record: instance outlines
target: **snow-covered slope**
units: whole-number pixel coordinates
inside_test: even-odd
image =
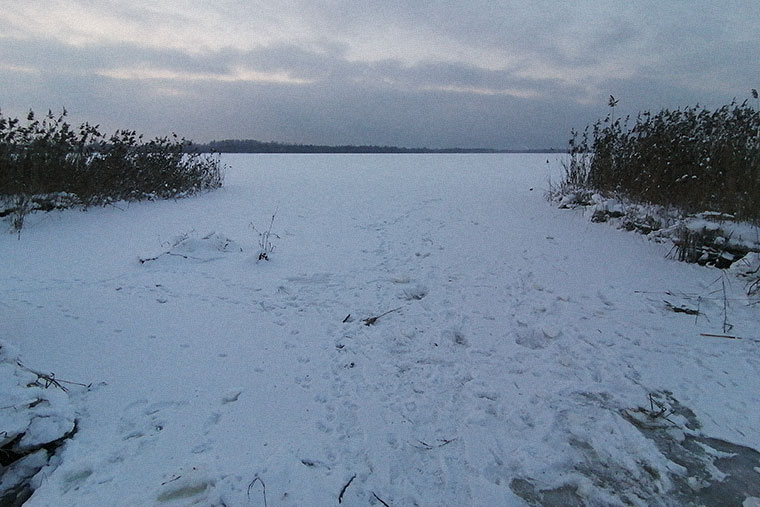
[[[70,389],[79,431],[61,448],[61,465],[46,473],[28,506],[173,505],[554,505],[591,504],[678,505],[693,497],[708,505],[716,498],[737,503],[759,496],[760,460],[749,448],[760,449],[760,306],[748,304],[742,284],[716,270],[664,259],[669,248],[547,204],[542,192],[557,161],[544,155],[406,155],[350,156],[229,155],[225,188],[192,199],[33,215],[21,236],[0,235],[0,338],[17,346],[24,365],[93,387]],[[270,261],[258,260],[260,234],[274,215]],[[699,315],[673,311],[674,307],[697,310]]]

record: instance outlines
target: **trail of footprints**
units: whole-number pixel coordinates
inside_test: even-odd
[[[457,274],[449,274],[439,257],[446,254],[429,236],[403,246],[391,242],[386,231],[389,224],[375,226],[375,249],[370,244],[364,252],[369,266],[363,272],[344,275],[352,279],[337,279],[329,272],[290,276],[268,298],[263,298],[260,310],[271,314],[281,326],[292,326],[291,337],[299,334],[297,314],[305,311],[320,312],[330,323],[312,332],[324,333],[324,342],[333,348],[329,371],[317,372],[309,367],[310,359],[292,339],[284,347],[294,349],[300,369],[295,372],[294,383],[305,391],[313,391],[314,401],[324,407],[324,416],[314,421],[316,429],[326,436],[322,455],[302,458],[309,463],[322,463],[325,473],[344,473],[346,481],[355,475],[344,497],[344,503],[366,505],[379,492],[390,504],[419,505],[431,503],[431,491],[462,506],[473,501],[469,476],[478,475],[497,485],[507,485],[510,474],[504,450],[490,430],[497,425],[511,428],[512,432],[531,431],[536,425],[528,409],[511,409],[510,397],[520,396],[521,385],[536,373],[521,367],[522,358],[550,358],[556,367],[570,375],[584,359],[570,355],[558,360],[566,333],[556,323],[571,302],[536,284],[530,272],[519,272],[510,280],[492,280],[485,274],[478,287],[461,287]],[[135,453],[152,444],[182,405],[170,402],[150,404],[143,400],[127,407],[120,428],[124,444]],[[367,327],[362,322],[363,315],[353,315],[342,323],[337,316],[358,310],[349,308],[352,297],[366,300],[368,291],[374,292],[379,304],[403,309]],[[496,295],[504,306],[504,315],[485,315],[477,308],[477,299]],[[205,435],[222,419],[223,406],[210,414],[204,426]],[[201,454],[212,448],[209,441],[200,440],[191,452]],[[145,288],[159,297],[174,296],[161,286]],[[488,340],[512,340],[515,347],[489,346]],[[507,330],[486,339],[477,333],[494,333],[500,322]],[[603,293],[598,294],[606,308],[615,306]],[[403,227],[408,214],[392,223],[393,227]],[[313,385],[329,385],[328,392],[314,391]],[[477,379],[472,372],[494,373]],[[503,358],[503,350],[513,350],[512,357]],[[595,373],[593,381],[601,381],[601,373]],[[442,307],[449,308],[441,315],[435,311]]]
[[[372,326],[366,326],[358,316],[346,322],[330,326],[325,331],[333,340],[334,351],[329,374],[332,378],[329,393],[317,393],[314,400],[326,406],[326,417],[315,424],[328,438],[330,446],[323,451],[331,467],[344,469],[347,476],[357,475],[343,497],[348,505],[373,503],[373,494],[381,493],[390,504],[415,505],[429,503],[431,491],[466,504],[470,497],[467,464],[460,456],[463,443],[459,430],[462,388],[471,378],[468,372],[467,341],[457,312],[451,310],[440,323],[435,314],[422,308],[431,291],[428,279],[435,281],[435,274],[418,279],[412,275],[425,272],[424,260],[430,256],[432,240],[424,240],[417,250],[405,256],[384,239],[385,227],[377,227],[379,248],[370,251],[377,264],[372,272],[363,277],[381,281],[367,284],[387,306],[401,306],[401,311],[380,319]],[[420,267],[411,266],[399,259],[416,259]],[[356,286],[362,284],[362,274],[357,274]]]
[[[531,272],[520,271],[510,280],[493,281],[484,275],[481,287],[489,290],[459,287],[456,275],[448,275],[427,258],[440,252],[428,237],[405,251],[386,240],[384,227],[376,227],[378,248],[369,251],[376,259],[375,277],[388,283],[372,285],[379,300],[403,302],[403,311],[370,327],[355,321],[328,328],[327,334],[335,339],[330,392],[317,394],[315,400],[326,405],[328,416],[315,424],[319,430],[332,437],[333,448],[324,451],[335,459],[331,466],[343,466],[348,474],[358,474],[351,487],[354,498],[366,501],[373,491],[385,491],[392,504],[423,505],[432,502],[431,491],[464,506],[473,499],[469,477],[477,474],[499,487],[506,487],[514,473],[493,427],[513,434],[534,431],[537,425],[528,409],[514,407],[513,397],[521,396],[521,389],[541,375],[575,376],[582,372],[584,382],[602,382],[603,373],[563,345],[563,341],[580,331],[562,328],[562,314],[574,310],[572,300],[536,283]],[[479,297],[494,297],[494,286],[504,306],[504,315],[484,315],[474,304]],[[547,368],[542,374],[520,366],[522,362],[546,360]],[[497,353],[483,336],[467,336],[471,333],[489,333],[491,340],[512,340],[513,346],[498,344]],[[600,290],[598,297],[604,309],[614,309],[614,302]],[[442,304],[450,309],[441,316],[433,312]],[[498,335],[494,330],[500,321],[506,328]],[[494,374],[475,379],[472,372]],[[428,297],[437,299],[435,303],[425,304]],[[479,318],[485,325],[470,322]]]

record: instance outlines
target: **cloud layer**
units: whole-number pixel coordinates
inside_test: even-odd
[[[699,104],[715,105],[746,97],[758,78],[756,62],[760,47],[755,28],[760,25],[760,12],[752,0],[716,4],[710,1],[628,2],[607,0],[564,3],[542,0],[529,3],[491,0],[408,2],[394,0],[257,2],[234,0],[200,2],[164,1],[60,1],[16,2],[0,11],[0,104],[3,114],[21,115],[28,109],[68,108],[73,118],[99,122],[107,129],[134,128],[154,136],[174,131],[200,141],[227,138],[246,138],[322,144],[390,144],[406,146],[535,148],[564,146],[570,127],[581,127],[604,114],[608,94],[619,96],[621,112]]]

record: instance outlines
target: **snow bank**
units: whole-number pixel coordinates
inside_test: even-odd
[[[18,352],[12,345],[5,341],[0,341],[0,415],[0,457],[2,464],[0,471],[0,500],[7,498],[22,498],[29,495],[29,483],[38,482],[35,477],[49,462],[51,455],[64,439],[71,437],[75,430],[75,417],[66,394],[54,377],[32,371],[21,363]]]
[[[728,214],[708,211],[689,215],[685,215],[678,211],[660,206],[636,204],[623,199],[611,198],[587,191],[566,189],[565,193],[548,193],[549,198],[556,202],[558,207],[564,209],[582,209],[592,222],[608,222],[619,228],[644,234],[652,240],[671,243],[679,260],[722,268],[727,268],[749,254],[760,252],[760,228],[754,225],[735,221],[733,216]]]

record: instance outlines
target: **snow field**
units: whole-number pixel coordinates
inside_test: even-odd
[[[676,440],[695,433],[758,449],[760,393],[757,305],[748,306],[741,283],[727,279],[728,317],[739,340],[704,337],[699,333],[722,334],[724,304],[719,271],[665,260],[668,247],[586,220],[579,214],[551,207],[541,196],[557,157],[542,155],[464,155],[296,156],[229,155],[223,158],[230,167],[224,189],[190,199],[31,216],[20,240],[11,234],[0,237],[0,320],[5,323],[1,338],[15,345],[28,366],[95,387],[71,392],[79,429],[60,454],[61,465],[48,471],[28,505],[264,505],[323,505],[444,505],[601,504],[672,505],[673,477],[710,482],[666,456],[651,437],[625,417],[626,411],[649,406],[649,394],[666,392],[694,413],[702,428],[689,428],[687,417],[675,412],[668,429]],[[275,213],[272,261],[258,261],[258,235]],[[699,295],[699,318],[667,310],[662,300],[695,306]],[[362,320],[380,316],[370,327]]]

